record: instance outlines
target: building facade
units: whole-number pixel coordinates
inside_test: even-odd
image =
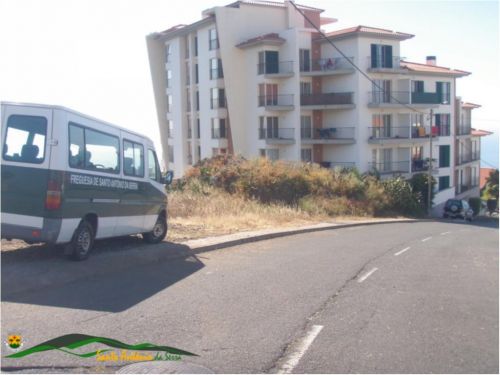
[[[434,176],[438,182],[435,203],[439,204],[473,186],[480,169],[467,156],[478,158],[477,137],[470,131],[470,106],[456,99],[456,79],[471,73],[437,66],[435,57],[429,56],[424,64],[406,61],[400,54],[400,43],[414,36],[410,34],[363,26],[330,32],[327,37],[334,45],[320,35],[315,28],[334,23],[335,19],[322,16],[323,10],[296,4],[308,20],[288,0],[283,3],[241,0],[231,4],[206,10],[201,20],[190,25],[179,25],[147,37],[148,49],[165,165],[179,176],[201,159],[222,153],[236,153],[248,158],[263,156],[273,159],[314,162],[326,167],[356,167],[360,172],[376,171],[383,177],[428,172],[432,154]]]

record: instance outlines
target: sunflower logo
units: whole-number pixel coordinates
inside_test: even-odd
[[[22,337],[19,335],[9,335],[7,339],[7,345],[12,349],[16,350],[22,347]]]

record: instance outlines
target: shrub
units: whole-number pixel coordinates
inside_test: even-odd
[[[410,180],[410,184],[414,193],[415,193],[420,206],[422,210],[427,210],[428,204],[428,175],[420,173],[421,174],[414,174]],[[435,195],[434,189],[436,184],[436,180],[431,176],[431,206]]]
[[[387,208],[390,212],[418,216],[423,213],[422,207],[420,206],[418,196],[414,193],[411,184],[400,176],[383,182],[384,189],[389,201],[389,204]]]
[[[470,207],[473,209],[474,213],[474,215],[478,215],[480,211],[481,207],[481,199],[477,197],[471,197],[468,202],[469,202]]]

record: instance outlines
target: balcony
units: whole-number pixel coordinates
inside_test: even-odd
[[[397,174],[410,173],[410,161],[398,161],[394,162],[390,161],[385,161],[378,163],[369,163],[369,170],[372,171],[377,172],[382,175],[387,174]]]
[[[368,94],[368,107],[373,108],[400,108],[401,105],[410,104],[418,108],[437,108],[439,103],[437,94],[433,93],[413,93],[409,91],[370,91]],[[423,95],[428,94],[430,95]]]
[[[216,68],[214,69],[210,69],[210,79],[212,80],[216,79],[220,79],[224,77],[223,73],[223,69],[221,68]]]
[[[464,182],[466,183],[459,184],[455,187],[455,191],[456,195],[464,193],[470,190],[475,189],[479,187],[479,178],[470,178],[472,179],[468,182]]]
[[[347,58],[335,58],[331,57],[329,58],[324,58],[312,60],[310,64],[307,62],[302,64],[300,68],[300,74],[303,76],[311,76],[309,77],[348,74],[353,73],[355,70],[353,66],[349,61],[353,62],[355,58],[351,57]]]
[[[355,131],[355,127],[330,127],[328,128],[322,128],[318,129],[304,128],[301,129],[301,134],[302,144],[355,144],[355,137],[354,135]]]
[[[302,94],[300,98],[300,104],[308,109],[319,109],[317,110],[326,109],[349,109],[355,107],[353,99],[353,92],[347,92],[345,93],[333,93],[311,94]]]
[[[263,75],[267,78],[286,78],[294,76],[293,65],[293,61],[283,61],[281,62],[269,62],[261,63],[257,64],[258,75]]]
[[[428,127],[422,127],[424,126],[417,127],[405,126],[401,127],[385,126],[379,127],[368,127],[369,132],[368,143],[373,144],[395,144],[405,142],[409,142],[413,143],[418,142],[428,142],[430,134]],[[434,138],[438,133],[438,128],[433,126],[434,132]]]
[[[368,72],[375,73],[405,73],[408,71],[400,67],[400,62],[405,58],[398,56],[393,56],[389,59],[385,59],[383,55],[381,56],[367,56],[367,68]]]
[[[294,109],[294,94],[288,94],[284,95],[262,95],[258,97],[258,107],[265,107],[266,110],[281,111],[289,111]]]
[[[319,163],[322,167],[326,168],[337,169],[341,169],[345,170],[354,169],[356,166],[355,162],[346,162],[328,161],[324,161]]]
[[[263,140],[264,139],[266,140],[266,144],[294,144],[295,142],[294,128],[285,128],[269,127],[267,128],[259,128],[259,139]]]
[[[227,108],[227,102],[225,97],[218,97],[220,98],[215,98],[211,99],[211,109],[216,109]]]
[[[412,161],[411,167],[411,171],[412,173],[421,172],[425,172],[429,170],[429,163],[427,160],[421,159],[415,159],[413,160]]]
[[[222,128],[212,128],[211,131],[211,138],[214,139],[226,139],[227,135],[226,136],[226,131],[225,127],[220,127]]]

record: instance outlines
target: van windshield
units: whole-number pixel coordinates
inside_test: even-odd
[[[44,161],[45,155],[45,144],[47,128],[47,121],[46,117],[21,115],[11,115],[8,119],[4,146],[2,155],[4,160],[9,161],[40,164]]]

